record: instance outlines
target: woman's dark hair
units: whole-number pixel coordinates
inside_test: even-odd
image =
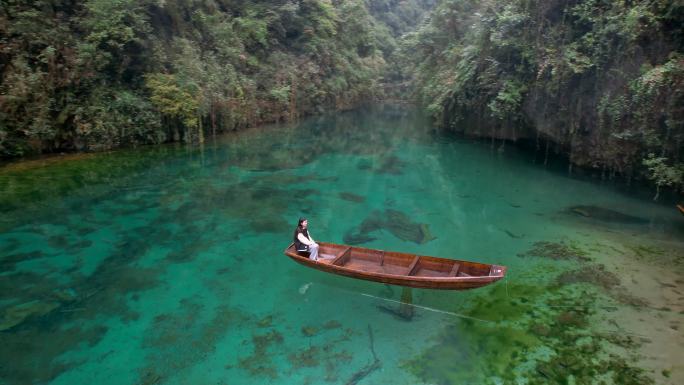
[[[302,217],[300,217],[298,221],[298,224],[294,232],[293,237],[295,239],[297,239],[297,236],[299,232],[303,232],[302,225],[303,222],[307,220],[306,218]]]

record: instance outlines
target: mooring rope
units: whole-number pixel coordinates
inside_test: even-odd
[[[419,305],[411,304],[400,301],[380,297],[365,293],[359,293],[363,296],[399,304],[406,305],[421,309],[438,313],[446,314],[457,317],[461,318],[474,320],[489,323],[496,323],[496,322],[469,316],[453,312],[437,309]]]

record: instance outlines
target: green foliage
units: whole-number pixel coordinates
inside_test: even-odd
[[[85,103],[73,107],[73,121],[74,131],[64,134],[73,136],[73,140],[79,150],[104,150],[113,148],[123,145],[133,145],[149,143],[160,143],[166,138],[161,128],[158,114],[146,98],[124,89],[114,89],[101,87],[94,89]]]
[[[180,120],[186,127],[195,128],[198,126],[198,101],[193,89],[179,85],[175,76],[168,74],[150,74],[146,76],[145,82],[151,93],[150,101],[159,110],[161,114]]]
[[[84,5],[88,15],[83,19],[82,24],[89,33],[85,38],[90,42],[115,49],[120,50],[128,43],[133,42],[142,37],[141,34],[145,33],[149,33],[149,28],[144,10],[144,3],[136,0],[89,0]]]
[[[505,81],[496,96],[488,105],[488,107],[494,116],[500,119],[503,119],[509,116],[515,116],[520,110],[522,101],[527,88],[524,83],[514,80]]]
[[[258,44],[262,47],[267,48],[268,44],[267,40],[268,36],[267,23],[259,14],[253,10],[249,10],[244,17],[238,17],[234,19],[234,26],[233,28],[236,32],[239,40],[245,43],[248,47],[252,47]]]
[[[653,200],[657,200],[661,187],[666,186],[684,186],[684,165],[680,163],[673,166],[667,164],[668,159],[664,157],[657,157],[651,153],[647,158],[643,160],[643,164],[648,168],[649,174],[649,178],[654,181],[654,182],[657,187],[657,192]]]
[[[540,137],[555,143],[577,164],[631,176],[651,175],[641,163],[648,153],[660,153],[677,170],[682,163],[684,136],[684,35],[680,27],[684,21],[684,4],[665,0],[618,2],[599,0],[582,0],[570,2],[525,0],[477,2],[473,0],[444,0],[434,10],[428,23],[423,24],[416,33],[405,36],[401,44],[403,53],[412,58],[413,82],[420,100],[441,126],[454,127],[487,136],[495,136],[501,128],[531,127],[530,132],[537,131],[535,141]],[[474,128],[461,122],[477,122]]]
[[[338,2],[327,0],[303,0],[242,2],[224,1],[90,0],[83,2],[32,2],[9,0],[0,9],[0,96],[0,157],[10,157],[42,152],[108,149],[138,143],[156,143],[168,140],[201,140],[204,131],[219,132],[262,123],[290,119],[328,109],[345,109],[383,93],[379,86],[389,61],[396,78],[400,72],[395,53],[396,37],[417,23],[433,1],[407,0],[350,0]],[[390,28],[384,21],[398,21]],[[387,5],[382,10],[374,7],[380,3]]]
[[[289,100],[290,96],[291,87],[289,85],[285,85],[285,86],[273,88],[270,92],[271,97],[272,97],[277,101],[281,103],[285,103]]]

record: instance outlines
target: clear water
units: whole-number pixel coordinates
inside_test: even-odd
[[[202,147],[160,146],[93,155],[67,156],[7,165],[0,172],[0,384],[398,384],[409,384],[682,383],[684,287],[684,220],[672,207],[629,196],[595,182],[573,178],[542,165],[509,145],[501,149],[438,132],[410,108],[388,106],[305,120],[298,125],[265,127],[225,136]],[[508,265],[508,279],[470,291],[411,290],[412,307],[400,307],[402,288],[336,276],[301,267],[283,255],[298,217],[306,216],[316,240]],[[366,219],[382,225],[366,234],[358,230]]]

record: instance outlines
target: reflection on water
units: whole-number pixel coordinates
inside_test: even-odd
[[[684,307],[682,219],[673,209],[630,197],[589,181],[574,179],[535,164],[510,146],[504,151],[435,131],[410,108],[387,107],[308,119],[298,125],[262,128],[224,136],[204,147],[158,146],[101,154],[55,158],[10,165],[0,169],[0,359],[0,384],[147,384],[226,383],[463,384],[555,383],[674,384],[684,381],[680,359],[684,346],[680,329]],[[507,265],[509,278],[490,286],[466,292],[404,291],[396,287],[330,275],[293,264],[282,253],[299,216],[307,216],[315,239]],[[400,303],[411,298],[414,308]]]

